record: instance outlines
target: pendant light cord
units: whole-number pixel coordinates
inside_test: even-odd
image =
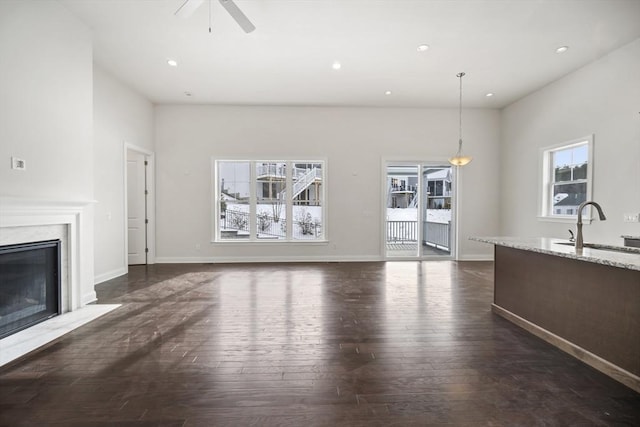
[[[459,85],[459,141],[458,148],[457,152],[455,156],[449,159],[450,163],[455,166],[463,166],[469,163],[473,158],[469,156],[464,156],[462,153],[462,146],[463,142],[462,137],[462,98],[463,94],[462,89],[462,78],[466,74],[463,72],[461,72],[456,75],[460,80]]]
[[[461,153],[462,145],[462,77],[466,74],[463,72],[457,73],[457,77],[459,77],[459,144],[458,153]]]

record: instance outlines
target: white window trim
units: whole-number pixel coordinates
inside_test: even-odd
[[[219,158],[211,157],[212,196],[211,203],[211,243],[227,245],[245,245],[249,244],[270,245],[292,245],[296,246],[325,245],[329,244],[328,205],[326,194],[328,186],[328,163],[326,158],[318,157],[313,157],[314,160],[282,157],[274,158],[257,157],[249,159],[245,158]],[[323,177],[321,193],[323,213],[322,218],[323,238],[311,240],[293,239],[292,232],[293,227],[287,227],[287,233],[286,238],[277,240],[252,238],[248,239],[219,239],[219,226],[215,219],[220,217],[219,205],[218,201],[220,194],[218,187],[218,171],[215,162],[246,162],[250,164],[250,182],[255,183],[255,164],[260,162],[311,163],[322,163]],[[256,197],[255,192],[250,190],[250,218],[255,217],[255,205]],[[293,204],[286,203],[287,217],[291,219],[293,212]],[[292,181],[291,174],[287,173],[287,186],[291,189]],[[250,221],[250,232],[253,236],[255,226],[254,221]]]
[[[541,175],[539,180],[538,203],[538,220],[543,222],[576,223],[577,213],[574,215],[554,215],[550,213],[550,187],[553,171],[551,165],[550,158],[551,152],[586,143],[588,147],[587,188],[586,200],[592,200],[593,176],[594,163],[593,159],[594,145],[594,135],[592,134],[584,137],[541,148],[539,158],[539,170]],[[591,210],[587,207],[583,215],[583,223],[591,223],[592,219]]]

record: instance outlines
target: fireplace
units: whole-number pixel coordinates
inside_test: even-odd
[[[46,320],[61,313],[61,240],[49,240],[40,242],[24,243],[0,246],[0,338],[2,338]]]

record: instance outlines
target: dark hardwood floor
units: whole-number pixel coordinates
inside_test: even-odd
[[[501,426],[640,425],[640,395],[491,313],[494,268],[491,262],[420,262],[217,265],[163,265],[131,267],[129,275],[98,285],[98,303],[123,303],[121,307],[59,339],[47,347],[0,370],[0,425],[95,426],[368,426],[480,425]]]

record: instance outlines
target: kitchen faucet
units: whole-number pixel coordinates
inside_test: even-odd
[[[589,205],[593,205],[597,209],[599,216],[599,220],[606,220],[606,217],[603,212],[601,206],[597,203],[593,201],[585,201],[579,205],[578,209],[577,224],[577,231],[575,241],[575,249],[583,249],[584,244],[583,240],[582,225],[582,212],[585,206]]]

